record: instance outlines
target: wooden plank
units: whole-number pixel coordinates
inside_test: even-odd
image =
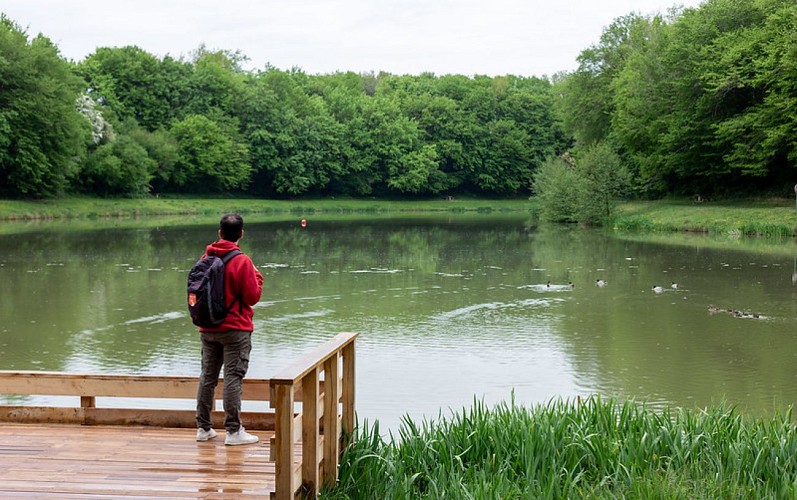
[[[318,492],[319,480],[318,457],[319,423],[319,407],[318,403],[319,385],[319,369],[316,367],[303,378],[302,385],[305,400],[302,404],[302,434],[301,439],[303,452],[302,457],[302,468],[301,473],[303,494],[310,498],[315,498]]]
[[[343,362],[343,369],[342,380],[343,384],[341,397],[342,407],[343,431],[348,434],[353,431],[355,424],[355,362],[356,358],[355,353],[355,342],[352,342],[344,347],[342,352]]]
[[[34,423],[57,423],[80,424],[84,421],[83,408],[44,407],[11,406],[0,406],[0,422],[7,422]]]
[[[339,376],[339,357],[337,352],[331,357],[327,358],[323,366],[324,378],[327,382],[324,393],[324,406],[323,427],[324,431],[323,450],[323,468],[321,472],[323,484],[335,484],[337,477],[337,470],[339,458],[339,441],[340,429],[338,424],[339,388],[338,382]]]
[[[196,398],[198,377],[89,374],[73,374],[53,372],[22,371],[18,372],[0,371],[0,394],[15,395],[86,396],[145,398]],[[269,379],[248,379],[244,378],[243,399],[249,401],[269,401]],[[217,399],[221,399],[223,379],[219,379],[216,394]]]
[[[297,382],[316,366],[322,365],[327,360],[357,338],[358,333],[350,332],[345,332],[337,335],[320,346],[312,350],[304,356],[278,372],[271,379],[272,384],[293,384]]]
[[[18,424],[0,425],[0,497],[49,499],[92,498],[261,498],[275,492],[275,465],[267,460],[266,443],[274,433],[253,431],[262,439],[260,444],[226,448],[222,437],[206,442],[195,442],[195,429]],[[293,460],[298,461],[301,451],[295,450]]]
[[[78,408],[23,406],[0,406],[0,422],[35,423],[63,423],[77,425],[88,425],[147,426],[185,428],[196,428],[195,410],[100,408]],[[242,412],[242,419],[247,429],[260,430],[274,430],[275,415],[270,412]],[[213,411],[212,416],[213,425],[218,429],[224,429],[224,411]]]
[[[293,441],[294,425],[293,406],[294,402],[292,386],[284,385],[272,386],[271,404],[275,409],[276,416],[275,427],[275,452],[272,459],[275,463],[276,500],[293,500],[296,489],[293,461]]]
[[[268,462],[268,453],[258,457],[247,457],[247,467],[263,461],[273,473],[269,493],[277,498],[294,498],[297,493],[315,497],[320,482],[335,483],[338,468],[341,429],[354,423],[354,343],[358,333],[341,333],[290,365],[271,380],[245,378],[243,399],[247,401],[268,401],[277,413],[245,412],[243,417],[249,430],[273,429],[275,434],[269,439],[274,463]],[[195,427],[193,410],[110,408],[97,408],[97,397],[180,399],[196,399],[197,377],[172,377],[0,371],[0,394],[70,396],[78,397],[80,406],[75,408],[0,406],[0,421],[17,420],[32,422],[70,422],[86,424],[99,433],[108,424],[153,430],[169,427],[169,432],[177,432],[187,426],[192,434]],[[90,440],[81,439],[70,446],[58,441],[59,453],[45,453],[48,463],[79,461],[89,455],[93,461],[102,461],[105,468],[97,472],[91,467],[81,471],[59,465],[45,475],[57,485],[54,489],[40,481],[27,488],[13,489],[13,496],[38,496],[44,493],[62,498],[84,495],[111,495],[136,496],[143,491],[167,498],[180,494],[173,484],[164,487],[164,494],[156,483],[168,476],[172,483],[188,469],[209,470],[203,457],[190,457],[185,463],[181,462],[172,443],[158,441],[143,453],[140,448],[130,450],[131,442],[119,435],[104,433],[101,448]],[[244,462],[225,456],[225,480],[214,482],[208,490],[200,490],[195,498],[228,498],[232,492],[236,498],[249,496],[239,484],[251,482],[228,468]],[[0,435],[0,457],[24,457],[47,448],[38,445],[27,448],[3,447]],[[154,467],[139,467],[135,473],[129,473],[129,463],[153,463],[163,463]],[[223,430],[223,412],[215,411],[213,415],[214,426]],[[137,478],[135,485],[117,489],[119,477],[126,479]],[[222,398],[223,382],[220,378],[215,394],[216,399]],[[294,405],[297,400],[303,403],[303,413],[295,414]],[[220,439],[210,443],[192,443],[194,448],[224,442]],[[7,484],[25,484],[29,482],[13,477]],[[30,469],[17,469],[22,474],[42,475]],[[237,485],[233,489],[219,488],[220,482]],[[3,476],[0,472],[0,496],[4,496]],[[61,488],[72,481],[83,486]],[[119,458],[116,450],[126,450],[125,458]],[[197,480],[190,477],[180,479],[184,484]],[[139,489],[138,483],[146,481],[147,487]],[[264,451],[270,445],[261,441]],[[318,380],[323,369],[324,381]],[[38,442],[27,437],[24,442]],[[107,481],[115,486],[105,487]]]
[[[125,426],[140,425],[177,428],[196,428],[196,412],[191,410],[136,409],[97,408],[86,411],[86,419],[84,424],[91,425],[121,425]],[[247,429],[256,430],[274,430],[275,416],[272,412],[241,412],[241,419]],[[224,430],[225,413],[221,411],[212,411],[211,417],[214,427],[220,431]]]

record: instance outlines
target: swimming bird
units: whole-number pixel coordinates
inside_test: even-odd
[[[608,282],[602,279],[597,279],[596,282],[596,286],[600,288],[606,287],[607,283]]]
[[[680,287],[679,286],[676,282],[672,282],[671,284],[671,288],[674,290],[676,290]]]
[[[652,291],[657,294],[663,293],[664,289],[663,287],[656,285],[655,284],[652,288]]]

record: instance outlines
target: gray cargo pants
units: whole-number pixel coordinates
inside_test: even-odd
[[[197,397],[196,421],[198,427],[207,430],[212,427],[211,414],[214,404],[214,393],[222,366],[224,367],[223,385],[223,405],[225,413],[225,420],[224,425],[227,431],[231,433],[237,432],[241,427],[240,415],[243,379],[248,370],[249,360],[251,349],[251,332],[234,330],[229,332],[219,333],[212,333],[200,332],[202,347],[202,364]]]

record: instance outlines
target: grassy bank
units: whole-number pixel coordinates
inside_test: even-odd
[[[187,216],[217,215],[229,211],[236,211],[242,214],[259,214],[268,215],[279,214],[354,213],[429,212],[534,211],[537,203],[526,199],[504,200],[474,199],[395,201],[360,199],[330,199],[272,200],[230,198],[162,198],[116,199],[80,198],[74,197],[40,201],[0,200],[0,220],[78,219],[104,217],[137,217],[182,215]]]
[[[661,200],[650,202],[631,202],[621,205],[607,225],[617,231],[667,232],[679,231],[700,232],[714,234],[764,236],[797,236],[797,212],[794,200],[784,199],[770,199],[766,200],[737,200],[718,202],[693,203],[689,200]]]
[[[518,212],[537,213],[537,201],[524,199],[498,200],[469,198],[399,201],[360,199],[316,199],[288,200],[176,198],[111,199],[83,198],[74,197],[41,201],[0,200],[0,220],[81,220],[103,218],[135,218],[178,216],[200,216],[215,217],[227,211],[236,211],[246,215],[392,213],[413,213]],[[683,231],[727,235],[745,235],[790,237],[797,236],[797,212],[792,199],[745,200],[694,203],[689,199],[623,203],[618,208],[607,226],[618,232],[668,232]]]
[[[620,403],[595,397],[582,403],[557,401],[527,409],[508,402],[491,409],[478,402],[447,419],[419,425],[405,418],[396,438],[382,439],[377,425],[356,430],[354,444],[345,453],[341,464],[339,485],[321,496],[327,499],[406,498],[689,498],[794,498],[797,493],[797,435],[789,412],[770,419],[750,419],[721,404],[703,411],[654,411],[632,401]]]

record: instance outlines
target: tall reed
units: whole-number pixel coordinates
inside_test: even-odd
[[[699,411],[681,409],[656,411],[633,401],[620,402],[594,397],[581,401],[556,400],[527,409],[512,401],[489,408],[481,401],[448,417],[416,423],[405,416],[396,436],[381,437],[378,422],[356,428],[353,445],[344,452],[337,487],[324,492],[322,498],[332,499],[547,498],[794,498],[797,494],[797,434],[791,420],[791,409],[770,419],[745,418],[732,407],[720,405]]]

